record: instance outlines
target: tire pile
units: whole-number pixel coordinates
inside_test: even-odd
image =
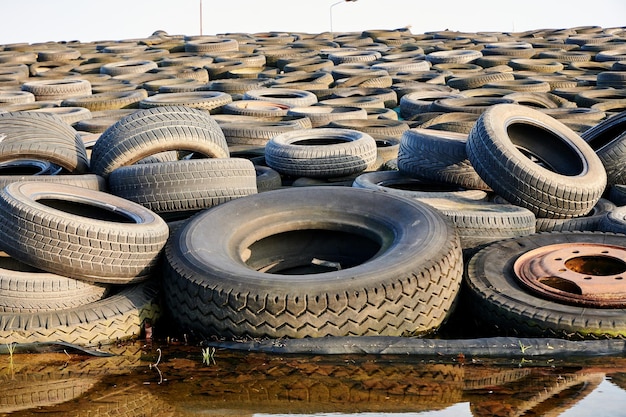
[[[405,29],[315,34],[277,32],[207,36],[169,35],[161,30],[144,39],[83,43],[79,41],[0,45],[0,288],[0,335],[7,343],[60,341],[90,346],[147,335],[166,312],[183,332],[203,337],[310,337],[360,335],[417,336],[435,333],[461,307],[486,329],[507,334],[577,338],[625,337],[626,333],[626,293],[620,285],[626,275],[626,28],[585,27],[515,33],[465,33],[448,31],[414,34]]]

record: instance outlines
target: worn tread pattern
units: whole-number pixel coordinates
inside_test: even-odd
[[[0,144],[0,162],[16,159],[36,159],[48,161],[60,166],[69,172],[78,174],[87,172],[89,168],[89,159],[83,142],[77,131],[58,117],[51,114],[28,112],[9,112],[0,114],[0,136],[2,140]]]
[[[220,214],[234,211],[244,199],[227,203],[195,218],[177,232],[167,245],[164,281],[166,304],[175,320],[184,328],[203,336],[218,335],[229,337],[309,337],[363,335],[416,335],[430,333],[439,328],[455,305],[462,266],[461,248],[452,225],[433,209],[420,203],[421,237],[413,236],[416,240],[424,238],[433,243],[401,261],[378,274],[349,278],[354,273],[347,269],[323,286],[314,276],[308,276],[307,281],[282,275],[274,276],[280,283],[269,283],[271,275],[267,275],[268,284],[258,283],[257,272],[251,272],[256,277],[246,285],[236,284],[233,271],[222,271],[223,266],[204,265],[199,273],[197,259],[191,260],[194,251],[207,251],[201,248],[184,249],[179,242],[189,242],[188,234],[208,218],[214,224]],[[275,190],[252,197],[254,201],[265,200],[264,206],[254,205],[254,216],[263,206],[263,216],[283,210],[284,218],[293,221],[300,203],[285,209],[285,201],[308,195],[312,205],[319,206],[324,204],[322,195],[332,198],[332,187],[297,187],[289,190]],[[407,204],[407,200],[370,191],[361,190],[354,195],[369,196],[376,200],[395,201],[394,206]],[[355,204],[361,206],[367,201],[374,204],[368,197],[359,197]],[[377,268],[382,266],[384,253],[377,256]],[[385,252],[394,257],[398,254],[390,248]],[[368,208],[358,207],[359,212],[372,212]],[[244,220],[240,227],[250,227]],[[274,222],[281,217],[273,214]],[[364,221],[359,213],[356,218]]]
[[[139,284],[124,286],[115,294],[98,301],[74,308],[41,313],[36,312],[28,313],[0,313],[0,338],[6,343],[64,342],[84,346],[96,346],[100,344],[109,344],[141,335],[144,322],[149,321],[154,324],[160,315],[160,305],[158,301],[158,285],[154,282],[147,281]]]
[[[121,119],[106,130],[93,146],[91,157],[91,168],[93,172],[106,178],[115,169],[125,165],[130,165],[148,156],[161,152],[171,150],[183,150],[199,153],[209,157],[225,158],[229,156],[228,146],[223,133],[215,120],[207,113],[200,110],[182,106],[166,106],[150,109],[139,110]]]
[[[125,166],[114,170],[108,178],[109,191],[113,194],[137,203],[160,215],[173,215],[177,213],[191,213],[218,205],[227,201],[257,193],[255,168],[251,161],[243,158],[210,158]]]
[[[398,169],[408,175],[461,186],[465,188],[490,191],[491,189],[478,174],[468,159],[466,149],[467,138],[466,134],[428,129],[415,128],[405,132],[401,140],[398,155]]]
[[[583,216],[590,212],[602,195],[606,186],[606,174],[601,162],[595,153],[579,136],[557,120],[529,107],[512,104],[499,104],[485,111],[477,121],[468,137],[466,148],[469,161],[480,176],[494,191],[511,203],[531,210],[537,217],[556,218],[567,218]],[[580,158],[580,165],[585,165],[585,170],[577,175],[565,175],[540,166],[519,151],[508,133],[516,122],[522,128],[526,128],[527,120],[533,120],[534,136],[525,136],[524,131],[517,133],[516,141],[525,141],[526,146],[537,146],[537,153],[546,145],[538,144],[536,136],[542,136],[541,130],[546,129],[542,141],[553,139],[553,144],[541,157],[546,158],[554,158],[562,166],[573,162],[562,160],[565,152],[576,158]]]
[[[46,184],[30,182],[15,182],[0,190],[0,238],[6,247],[6,252],[17,260],[45,271],[92,282],[111,283],[126,283],[135,282],[149,278],[158,262],[169,233],[166,223],[162,218],[140,205],[107,193],[61,184]],[[117,217],[112,220],[99,220],[100,211],[110,211],[124,218],[126,222]],[[39,202],[36,198],[50,199],[61,204],[58,209]],[[72,203],[87,211],[84,216],[72,213]],[[70,202],[70,207],[63,207],[63,202]],[[88,207],[95,209],[95,213],[90,213]]]
[[[319,128],[292,131],[277,135],[268,142],[265,148],[265,158],[267,165],[282,174],[298,177],[324,178],[341,177],[361,172],[377,161],[377,146],[375,140],[367,134],[349,129],[327,128]],[[318,141],[320,145],[297,144],[306,141]],[[327,141],[327,146],[323,143]]]

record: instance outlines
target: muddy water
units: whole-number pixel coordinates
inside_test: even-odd
[[[589,416],[624,416],[626,410],[626,358],[618,357],[587,358],[583,360],[544,359],[502,359],[456,356],[417,357],[413,356],[334,355],[328,356],[290,356],[219,350],[204,350],[200,347],[169,343],[148,345],[138,342],[109,348],[116,356],[95,357],[73,352],[0,355],[0,415],[29,416],[222,416],[311,415],[324,414],[360,416]]]

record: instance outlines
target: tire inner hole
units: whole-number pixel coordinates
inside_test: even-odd
[[[243,251],[248,256],[244,261],[249,268],[257,271],[271,274],[300,275],[316,274],[341,270],[357,266],[366,262],[374,257],[382,247],[381,243],[374,241],[371,237],[352,231],[305,229],[284,232],[269,236],[255,242]]]
[[[37,202],[51,208],[71,214],[96,220],[107,221],[121,223],[137,223],[134,219],[121,212],[115,212],[105,208],[81,202],[50,198],[37,199]]]

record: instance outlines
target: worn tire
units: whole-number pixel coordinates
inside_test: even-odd
[[[282,174],[298,177],[325,178],[342,177],[362,172],[375,163],[377,156],[377,148],[375,140],[369,135],[355,130],[334,128],[318,128],[316,129],[303,129],[280,134],[271,139],[265,146],[265,158],[267,165]]]
[[[626,184],[626,168],[624,162],[626,155],[626,111],[604,120],[582,133],[581,136],[596,153],[604,165],[607,175],[607,184],[610,186],[617,184]]]
[[[148,156],[161,152],[171,150],[182,150],[199,153],[209,157],[225,158],[229,156],[228,147],[224,135],[216,121],[207,113],[200,110],[182,106],[167,106],[151,109],[139,110],[121,119],[106,130],[93,146],[91,157],[91,168],[93,172],[106,178],[115,169],[125,165],[130,165]]]
[[[618,308],[594,308],[589,306],[569,305],[535,295],[521,287],[513,271],[513,264],[523,254],[533,249],[555,244],[584,243],[626,246],[626,239],[624,235],[596,232],[549,232],[505,240],[482,249],[471,258],[467,266],[465,278],[473,312],[476,319],[498,333],[506,333],[517,336],[562,337],[572,339],[594,339],[619,337],[623,338],[626,334],[626,310]]]
[[[484,181],[498,194],[513,204],[528,208],[538,217],[557,218],[568,218],[582,216],[590,212],[602,195],[606,186],[606,172],[595,152],[577,134],[557,120],[529,107],[512,104],[499,104],[485,111],[477,121],[467,140],[467,155],[472,165]],[[541,162],[545,167],[533,161],[532,156]]]
[[[139,204],[167,219],[188,217],[198,211],[209,208],[228,201],[256,193],[256,172],[251,161],[241,158],[210,158],[208,159],[195,159],[125,166],[114,170],[108,178],[109,191],[113,194]]]
[[[398,154],[398,169],[407,175],[460,186],[464,188],[491,191],[490,187],[483,181],[467,158],[466,146],[468,135],[461,133],[450,132],[428,129],[415,128],[405,132],[402,137]]]
[[[296,187],[266,192],[229,202],[200,214],[181,227],[167,245],[165,280],[166,305],[180,326],[203,335],[266,337],[313,337],[349,335],[389,335],[422,334],[434,331],[445,321],[455,302],[461,269],[461,251],[453,227],[433,209],[421,203],[372,191],[341,187]]]
[[[6,343],[30,343],[63,342],[86,346],[97,346],[101,344],[109,344],[141,335],[146,322],[155,323],[160,315],[160,306],[158,300],[158,284],[150,282],[121,287],[119,292],[103,299],[77,307],[50,312],[14,313],[0,313],[0,338]]]
[[[142,281],[152,276],[169,233],[165,222],[158,216],[140,205],[106,193],[63,184],[48,184],[32,182],[13,182],[0,191],[0,238],[6,245],[6,252],[19,261],[48,272],[92,282],[121,284]]]

